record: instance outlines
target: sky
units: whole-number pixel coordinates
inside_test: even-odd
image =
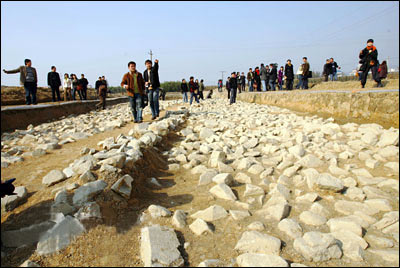
[[[24,58],[30,58],[38,73],[38,86],[47,86],[47,74],[53,64],[61,75],[65,73],[85,74],[92,86],[100,75],[105,75],[111,86],[118,86],[127,70],[127,63],[132,60],[137,63],[137,69],[143,73],[145,60],[150,58],[149,51],[153,51],[153,59],[159,59],[159,73],[161,81],[177,81],[192,76],[204,80],[206,85],[216,85],[224,70],[224,79],[233,71],[247,72],[250,67],[273,63],[284,65],[287,59],[291,59],[296,70],[304,56],[308,57],[312,71],[321,72],[326,59],[332,56],[346,74],[357,66],[359,51],[364,48],[368,39],[373,37],[381,60],[386,59],[390,68],[399,68],[399,3],[395,1],[287,2],[276,1],[266,2],[116,2],[99,1],[87,2],[30,2],[1,1],[1,69],[14,69],[24,64]],[[5,74],[1,71],[1,85],[19,86],[19,74]]]

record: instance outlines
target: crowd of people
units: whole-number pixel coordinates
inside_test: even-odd
[[[188,97],[188,93],[190,93],[190,106],[193,102],[194,98],[195,102],[200,103],[200,100],[204,100],[204,96],[203,93],[205,89],[204,82],[203,78],[200,80],[200,84],[198,79],[194,80],[194,76],[191,76],[189,81],[189,85],[186,80],[187,79],[182,79],[181,87],[181,91],[184,104],[189,102]],[[207,98],[211,98],[213,92],[214,91],[210,90],[207,96]]]

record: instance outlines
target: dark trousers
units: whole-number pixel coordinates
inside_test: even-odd
[[[308,89],[308,77],[307,76],[303,76],[302,80],[303,78],[302,89]]]
[[[100,96],[99,94],[99,100],[100,100],[98,104],[96,106],[97,108],[102,107],[103,111],[106,107],[106,98],[105,94],[101,94]]]
[[[25,82],[24,84],[26,103],[28,105],[33,104],[37,104],[36,96],[37,88],[37,84],[34,82]]]
[[[366,83],[368,75],[369,70],[371,70],[372,74],[372,78],[379,84],[381,83],[381,80],[378,73],[378,66],[376,65],[370,66],[368,65],[366,70],[362,72],[361,80],[361,84],[364,86]]]
[[[55,102],[56,100],[56,93],[57,95],[57,101],[61,101],[60,93],[59,88],[59,86],[53,86],[51,87],[52,93],[52,101]]]
[[[231,91],[231,89],[227,89],[228,93],[228,99],[230,99]]]
[[[128,96],[131,111],[134,117],[134,121],[136,122],[141,121],[143,120],[142,115],[142,109],[143,111],[142,104],[142,97],[140,94],[136,93],[134,93],[134,96]]]
[[[87,88],[85,87],[83,88],[81,93],[84,100],[87,100]]]
[[[77,92],[80,99],[81,101],[83,98],[81,90],[77,90],[77,89],[75,86],[72,90],[72,99],[75,100],[76,100],[76,94]]]
[[[204,100],[203,91],[199,91],[199,99],[200,99]]]
[[[327,75],[326,73],[324,76],[324,81],[327,82],[329,77],[328,73]]]
[[[236,88],[232,88],[231,90],[230,99],[230,104],[235,103],[236,101],[237,90]]]
[[[293,88],[293,79],[286,79],[286,90],[292,90]]]
[[[236,85],[238,86],[238,90],[240,94],[242,90],[241,88],[241,84]]]

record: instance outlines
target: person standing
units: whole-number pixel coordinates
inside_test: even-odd
[[[373,39],[369,39],[367,42],[367,46],[360,52],[359,57],[361,60],[362,65],[359,69],[363,72],[362,75],[361,84],[362,88],[364,88],[366,83],[369,71],[370,70],[371,70],[373,79],[377,82],[377,87],[383,87],[381,80],[379,76],[378,69],[379,64],[378,57],[378,51],[374,45],[374,43]]]
[[[204,80],[202,79],[200,80],[199,89],[199,95],[200,99],[204,100],[203,92],[205,88],[204,84]]]
[[[254,78],[255,82],[257,85],[257,91],[261,91],[261,85],[260,72],[259,67],[256,67],[254,73]]]
[[[329,77],[331,73],[331,65],[332,67],[330,60],[328,59],[326,59],[326,62],[323,67],[323,71],[322,73],[324,77],[324,81],[327,82]]]
[[[4,73],[9,74],[20,73],[20,84],[24,86],[25,92],[26,105],[37,104],[36,94],[37,92],[37,74],[36,69],[32,67],[32,63],[30,59],[25,59],[24,63],[26,64],[16,69],[7,71],[8,70],[3,69]]]
[[[277,69],[276,65],[271,63],[269,66],[270,66],[269,79],[269,83],[270,89],[271,91],[275,91],[277,89],[275,88],[277,77]]]
[[[267,70],[263,63],[261,63],[260,68],[260,79],[262,84],[258,87],[263,91],[267,91],[268,86],[267,83]]]
[[[145,60],[146,70],[144,71],[144,75],[145,85],[148,90],[148,97],[152,114],[152,120],[156,119],[159,115],[159,90],[160,84],[158,71],[159,69],[159,61],[160,60],[156,59],[153,67],[152,65],[152,61],[150,60]]]
[[[218,82],[218,92],[222,92],[223,83],[222,79],[219,79]]]
[[[286,88],[287,90],[291,90],[293,89],[294,73],[293,66],[290,59],[288,59],[286,64],[285,66],[285,70]]]
[[[278,80],[279,90],[283,90],[283,86],[284,72],[284,68],[285,67],[281,66],[279,71],[278,72]]]
[[[197,94],[198,88],[197,89],[196,85],[194,81],[194,77],[192,75],[190,78],[189,84],[190,94],[191,92],[190,101],[190,105],[192,104],[193,100],[194,97],[195,99],[195,100],[198,104],[199,102]]]
[[[297,89],[301,89],[303,85],[303,64],[301,64],[298,69],[296,73],[298,79],[298,83],[295,88]]]
[[[97,91],[99,98],[99,102],[100,103],[96,104],[96,108],[102,107],[103,110],[107,109],[106,108],[106,99],[108,86],[107,85],[107,80],[106,82],[104,75],[103,77],[99,77],[100,80],[97,82],[100,82],[98,86],[98,91]]]
[[[230,80],[230,88],[231,92],[230,97],[230,105],[231,105],[236,102],[237,88],[237,82],[236,73],[234,72],[232,72]]]
[[[48,73],[48,75],[47,82],[52,91],[52,101],[55,102],[56,102],[56,94],[57,96],[57,101],[61,101],[60,93],[59,88],[61,86],[61,82],[60,77],[58,72],[56,72],[56,67],[54,66],[51,67],[51,72]]]
[[[102,77],[99,77],[97,81],[95,83],[95,89],[98,94],[100,86],[101,84],[102,86]]]
[[[82,85],[82,93],[81,91],[84,100],[87,100],[87,90],[88,84],[89,84],[87,79],[84,76],[84,74],[81,74],[80,84]]]
[[[247,74],[247,78],[249,90],[249,92],[252,92],[253,91],[254,75],[252,69],[253,68],[249,68],[249,72]]]
[[[242,91],[246,91],[245,88],[246,82],[245,78],[246,80],[244,73],[245,72],[242,72],[240,78]]]
[[[188,95],[187,97],[188,90],[188,86],[185,79],[182,79],[181,87],[181,91],[183,98],[183,102],[186,103],[188,102]]]
[[[72,99],[75,100],[76,100],[76,94],[77,92],[81,101],[82,101],[83,97],[82,96],[82,89],[80,86],[78,89],[79,81],[76,75],[74,74],[71,75],[72,92]]]
[[[379,76],[381,80],[387,78],[387,72],[388,74],[387,67],[387,62],[384,60],[380,65],[378,70]]]
[[[141,73],[137,72],[136,67],[136,63],[131,60],[128,64],[129,72],[124,75],[121,84],[122,87],[126,89],[129,100],[130,106],[134,119],[134,123],[139,123],[143,122],[142,113],[142,106],[143,96],[145,93],[145,82]]]
[[[71,89],[72,83],[70,79],[68,74],[66,73],[64,74],[63,87],[63,91],[64,101],[68,101],[70,99],[71,93]]]
[[[331,73],[332,73],[331,77],[331,81],[337,81],[337,69],[341,69],[340,68],[336,62],[335,62],[333,58],[330,58],[331,68]]]
[[[230,95],[231,91],[230,88],[230,77],[228,77],[226,83],[226,88],[228,95],[228,99],[230,99]]]
[[[271,69],[268,64],[267,66],[266,64],[266,91],[267,91],[271,90],[270,83],[269,84],[270,79],[270,75]]]
[[[241,89],[242,91],[241,86],[241,81],[240,72],[237,72],[236,74],[237,84],[237,88],[239,93],[241,93]]]
[[[310,75],[310,66],[307,60],[307,57],[303,57],[302,72],[303,80],[302,89],[308,89],[308,79]]]

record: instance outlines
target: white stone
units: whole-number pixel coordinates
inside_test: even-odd
[[[218,205],[213,205],[204,210],[198,211],[190,216],[193,218],[198,218],[202,219],[207,222],[222,219],[228,216],[228,214],[226,210],[222,207]]]
[[[265,227],[263,223],[259,221],[255,221],[248,225],[248,229],[250,230],[261,231],[265,229]]]
[[[319,226],[325,224],[327,220],[324,216],[319,215],[310,211],[303,211],[299,216],[300,221],[308,225],[315,226]]]
[[[237,198],[229,186],[223,183],[216,185],[209,190],[210,193],[215,196],[222,199],[235,201]]]
[[[248,253],[244,253],[244,254],[239,255],[236,260],[239,267],[289,267],[288,263],[282,258],[280,256],[265,254]]]
[[[80,220],[84,220],[92,218],[102,218],[101,214],[100,207],[96,202],[89,202],[83,205],[74,215],[74,217]]]
[[[305,151],[302,145],[296,145],[292,147],[287,151],[293,155],[299,158],[300,158],[305,155]]]
[[[43,177],[42,182],[44,184],[47,186],[51,186],[64,180],[67,178],[65,174],[61,171],[57,170],[51,170],[47,175]]]
[[[197,235],[200,235],[206,232],[212,233],[213,231],[212,230],[207,223],[203,220],[198,218],[193,223],[189,225],[190,230]]]
[[[233,184],[233,176],[229,173],[222,173],[217,175],[212,178],[212,181],[218,184],[223,183],[229,186],[232,186]]]
[[[351,219],[345,217],[341,217],[339,218],[332,218],[327,221],[327,225],[329,226],[330,230],[331,233],[336,232],[343,230],[346,230],[351,232],[357,235],[358,236],[362,237],[362,227],[356,222],[351,220]]]
[[[248,210],[244,211],[236,210],[229,210],[229,214],[231,215],[234,220],[241,220],[251,216]]]
[[[157,205],[150,205],[148,208],[148,212],[149,212],[152,218],[167,217],[171,216],[172,213],[167,209],[164,207]]]
[[[336,178],[331,175],[327,173],[321,173],[317,178],[315,182],[315,185],[318,189],[331,191],[338,192],[342,190],[343,190],[344,186],[341,180]]]
[[[208,170],[206,171],[200,175],[199,181],[198,184],[199,186],[203,185],[207,185],[211,183],[213,178],[217,175],[218,175],[218,172],[215,170]]]
[[[263,195],[265,194],[263,189],[261,187],[250,184],[246,184],[246,188],[244,194],[245,197],[250,196]]]
[[[391,145],[397,146],[399,142],[399,134],[391,131],[384,131],[381,136],[379,141],[377,144],[377,146],[382,148],[383,147]]]
[[[88,201],[95,196],[101,192],[107,187],[107,183],[105,181],[101,180],[97,180],[97,181],[87,183],[75,190],[73,197],[73,203],[75,206],[79,206]]]
[[[257,231],[245,231],[242,235],[240,239],[235,246],[235,250],[246,253],[261,253],[275,255],[279,255],[280,251],[281,243],[280,239],[266,234],[261,233]]]
[[[116,182],[112,185],[111,190],[112,190],[117,193],[124,197],[124,198],[129,199],[130,197],[131,192],[132,188],[132,182],[135,180],[129,175],[127,174],[122,177]]]
[[[302,236],[303,229],[302,228],[296,220],[292,219],[284,219],[280,221],[278,225],[278,229],[280,230],[290,237],[290,238],[295,239]]]
[[[250,177],[244,173],[240,172],[238,173],[237,173],[234,180],[240,183],[242,183],[251,184],[252,182],[251,177]]]
[[[186,215],[184,211],[182,210],[176,210],[173,215],[172,220],[173,225],[177,227],[178,228],[182,228],[186,227]]]

